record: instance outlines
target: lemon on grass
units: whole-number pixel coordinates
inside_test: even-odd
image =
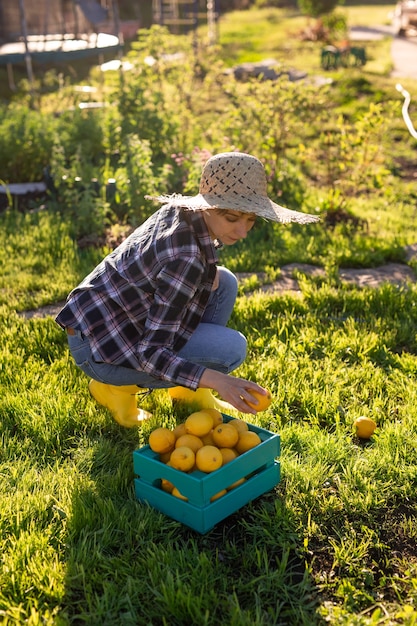
[[[372,436],[375,431],[376,427],[376,423],[370,418],[365,416],[361,416],[354,421],[354,427],[356,431],[357,436],[362,439],[368,439]]]
[[[257,412],[263,411],[269,407],[272,401],[272,396],[269,390],[267,390],[267,394],[265,395],[253,390],[248,391],[258,402],[257,404],[250,402],[246,401],[247,404]]]

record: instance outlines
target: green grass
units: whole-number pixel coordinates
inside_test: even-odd
[[[321,46],[320,42],[301,41],[300,35],[311,21],[294,10],[274,9],[260,9],[252,8],[245,12],[229,12],[220,17],[219,26],[219,42],[222,47],[224,60],[230,65],[247,62],[254,62],[272,58],[282,63],[284,67],[290,67],[311,73],[321,73],[320,52]],[[365,6],[341,6],[337,11],[346,18],[348,27],[361,26],[376,26],[390,23],[389,15],[392,5]],[[391,68],[391,41],[388,36],[381,40],[359,41],[355,43],[366,47],[368,60],[367,71],[377,75],[387,75]],[[242,40],[246,45],[242,47]]]
[[[415,623],[417,569],[415,560],[417,388],[412,382],[417,374],[415,325],[417,321],[415,288],[399,290],[388,286],[373,290],[319,288],[305,284],[304,297],[256,295],[239,299],[232,323],[249,335],[249,358],[239,373],[266,384],[275,396],[272,407],[253,421],[282,435],[282,480],[274,492],[261,497],[202,536],[135,501],[133,490],[132,452],[157,424],[172,425],[182,417],[171,408],[166,392],[154,392],[143,406],[154,412],[154,420],[141,431],[123,431],[89,397],[85,378],[72,364],[61,332],[51,319],[24,321],[5,307],[1,310],[2,344],[1,351],[2,479],[2,508],[0,515],[2,562],[0,605],[6,623],[30,623],[149,624],[320,624],[324,618],[335,624],[396,623],[396,615],[409,611],[408,625]],[[377,423],[377,432],[369,443],[357,440],[351,427],[356,416],[369,414]]]
[[[321,265],[325,277],[300,277],[301,294],[269,295],[251,291],[261,283],[257,276],[246,280],[230,323],[248,337],[248,358],[236,374],[258,381],[272,391],[273,405],[250,421],[281,435],[281,481],[275,488],[201,535],[137,501],[134,494],[132,452],[146,443],[153,428],[160,425],[171,427],[186,417],[186,409],[173,408],[165,391],[155,391],[141,403],[154,417],[139,430],[124,430],[89,396],[86,377],[74,366],[65,337],[51,317],[27,319],[23,311],[62,299],[105,253],[105,248],[79,248],[72,237],[73,219],[47,206],[37,211],[10,210],[0,214],[0,407],[2,447],[0,453],[0,622],[6,626],[71,625],[236,626],[417,625],[417,445],[417,284],[362,289],[340,283],[335,275],[338,267],[366,267],[404,259],[404,245],[416,242],[414,182],[393,168],[382,187],[349,196],[351,212],[367,224],[357,227],[341,222],[336,227],[259,224],[241,245],[223,251],[221,260],[234,271],[263,272],[273,281],[282,265],[296,261]],[[267,21],[272,12],[255,10],[223,17],[221,27],[227,63],[288,54],[280,46],[290,22],[299,28],[303,20],[296,16]],[[338,76],[333,94],[345,116],[356,115],[356,101],[391,92],[395,82],[384,75],[385,56],[379,69],[366,68],[354,77]],[[384,154],[384,166],[400,155],[412,170],[416,143],[408,138],[399,117],[386,133],[392,145]],[[354,24],[380,23],[388,5],[342,7]],[[356,438],[352,422],[361,414],[374,418],[378,427],[368,442]],[[308,190],[305,209],[314,210],[324,191],[317,183]]]

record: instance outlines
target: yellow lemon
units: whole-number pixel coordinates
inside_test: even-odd
[[[229,448],[225,447],[227,448],[220,448],[220,451],[222,455],[223,460],[223,464],[221,465],[225,465],[239,456],[237,451],[233,448]]]
[[[192,469],[195,463],[195,455],[194,451],[190,448],[186,446],[181,446],[174,449],[171,454],[170,459],[170,464],[172,467],[181,471],[187,472]]]
[[[203,443],[203,445],[214,445],[213,434],[213,428],[210,432],[205,435],[201,436],[201,438],[200,438]]]
[[[193,413],[189,415],[185,421],[185,427],[187,433],[195,435],[198,437],[204,436],[212,430],[213,426],[213,417],[209,414],[202,410]]]
[[[222,413],[218,410],[214,408],[204,408],[202,410],[212,416],[213,420],[213,425],[214,427],[219,424],[223,422],[223,417]]]
[[[215,446],[225,448],[233,448],[237,443],[239,438],[239,434],[237,430],[231,425],[225,423],[217,426],[213,429],[213,439]]]
[[[205,445],[197,451],[196,456],[196,465],[199,470],[206,473],[209,473],[218,469],[222,466],[223,459],[222,455],[220,451],[217,447],[209,445]]]
[[[172,493],[174,486],[169,480],[165,479],[161,479],[161,489],[168,493]]]
[[[186,434],[185,423],[179,423],[173,430],[173,432],[177,440],[180,436]]]
[[[169,450],[168,452],[161,454],[159,454],[159,460],[163,463],[167,464],[169,462],[172,450]]]
[[[176,439],[175,448],[183,446],[186,446],[192,449],[195,454],[199,448],[200,448],[204,445],[202,440],[198,437],[194,435],[190,434],[185,434]]]
[[[227,490],[226,489],[222,489],[222,490],[215,494],[210,498],[210,502],[214,502],[215,501],[219,498],[227,494]]]
[[[182,500],[187,501],[188,501],[188,498],[180,493],[178,489],[175,487],[174,487],[171,493],[174,496]]]
[[[233,483],[233,484],[228,487],[227,486],[227,491],[229,491],[239,486],[245,482],[247,478],[243,477],[240,479],[239,479]]]
[[[247,402],[247,404],[258,412],[262,411],[268,408],[272,401],[272,396],[269,390],[267,391],[267,395],[262,395],[258,392],[250,389],[249,393],[259,402],[256,404],[251,402]]]
[[[173,432],[167,428],[163,427],[159,427],[152,431],[149,437],[149,445],[152,450],[160,454],[164,454],[168,452],[174,448],[175,444],[175,436]]]
[[[257,433],[253,431],[243,432],[239,433],[239,438],[237,443],[235,447],[238,453],[241,454],[255,447],[261,443],[261,440]]]
[[[244,420],[236,418],[235,418],[231,420],[227,423],[229,424],[235,428],[238,432],[248,431],[249,429],[248,425]]]
[[[370,417],[361,416],[355,420],[354,425],[356,431],[356,435],[360,438],[364,439],[368,439],[372,436],[375,431],[376,427],[376,423]]]

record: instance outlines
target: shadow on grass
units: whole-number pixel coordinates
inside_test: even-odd
[[[63,613],[72,624],[144,624],[161,625],[205,624],[267,625],[292,624],[313,626],[320,623],[316,590],[303,556],[301,540],[297,535],[291,512],[287,510],[279,487],[257,499],[220,523],[204,536],[137,501],[134,494],[132,453],[135,447],[135,435],[117,430],[90,441],[80,453],[80,480],[73,493],[72,510],[68,523],[66,590],[62,605]]]

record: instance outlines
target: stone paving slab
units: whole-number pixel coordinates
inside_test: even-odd
[[[388,283],[400,286],[417,282],[417,276],[413,269],[408,265],[399,263],[390,263],[374,268],[370,268],[340,269],[339,275],[342,282],[354,284],[361,288],[366,287],[378,287],[384,283]],[[280,277],[272,283],[267,284],[263,284],[254,291],[272,294],[282,292],[302,292],[295,274],[300,273],[311,276],[318,276],[325,277],[326,274],[324,269],[313,265],[293,263],[282,267]],[[253,272],[254,273],[237,273],[238,280],[242,281],[256,274],[261,284],[265,279],[265,274]]]
[[[417,283],[416,273],[409,265],[400,263],[388,263],[375,268],[340,269],[339,275],[342,282],[353,284],[361,288],[370,287],[374,288],[386,283],[402,286],[412,283]],[[267,274],[260,272],[236,273],[238,280],[241,282],[255,275],[257,276],[261,285],[256,291],[270,294],[286,292],[302,293],[297,278],[297,273],[313,276],[325,277],[326,273],[323,268],[305,263],[293,263],[282,266],[279,278],[272,283],[264,283]],[[26,311],[19,313],[27,319],[50,317],[56,316],[65,303],[65,300],[33,310]],[[406,247],[407,260],[417,258],[417,243]]]
[[[395,263],[389,263],[374,269],[348,269],[340,270],[339,274],[342,281],[349,283],[353,283],[360,287],[376,287],[384,283],[388,283],[396,285],[401,285],[409,282],[416,283],[416,275],[412,268],[406,265]]]

